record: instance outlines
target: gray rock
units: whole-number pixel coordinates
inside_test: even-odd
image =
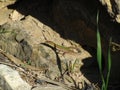
[[[30,90],[31,88],[31,86],[21,79],[21,78],[17,71],[16,71],[9,67],[5,65],[0,64],[0,85],[3,89],[4,90]]]

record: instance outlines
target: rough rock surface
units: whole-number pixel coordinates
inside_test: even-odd
[[[0,26],[1,24],[0,31],[1,32],[0,39],[1,37],[0,43],[0,47],[4,50],[6,51],[25,62],[29,63],[34,66],[41,68],[48,68],[48,73],[47,71],[46,76],[52,79],[58,79],[63,72],[70,67],[71,67],[71,61],[73,65],[77,60],[77,64],[75,66],[74,72],[80,72],[81,68],[81,66],[84,67],[82,73],[84,73],[90,81],[96,82],[97,83],[99,79],[99,75],[97,63],[96,58],[96,16],[98,8],[100,12],[99,21],[99,27],[101,35],[102,40],[103,56],[103,65],[104,71],[107,70],[107,50],[109,38],[112,36],[113,40],[112,41],[118,44],[116,45],[119,46],[120,39],[119,24],[113,22],[106,11],[105,12],[105,8],[101,7],[100,1],[92,0],[93,1],[83,0],[78,1],[76,0],[40,0],[37,2],[34,0],[19,0],[16,3],[5,8],[4,9],[2,12],[0,21],[1,21]],[[119,52],[119,48],[118,46],[118,50],[114,52],[112,52],[112,60],[111,83],[114,83],[113,84],[120,81],[120,73],[118,68],[119,66],[119,58],[120,54]],[[56,50],[56,44],[66,47],[78,47],[80,52],[77,52],[77,54],[64,53],[64,49],[62,53],[60,52],[63,50]],[[74,74],[76,75],[73,75],[74,79],[74,81],[77,81],[76,85],[78,86],[78,83],[82,81],[77,78],[81,75],[78,74]],[[44,44],[47,41],[51,41],[55,43],[57,43],[51,47]],[[67,80],[64,82],[68,83],[70,82],[67,82],[72,80],[66,76],[65,77]],[[89,53],[86,50],[90,52],[92,56],[91,58]],[[83,48],[87,49],[85,50],[83,49]],[[5,11],[6,13],[3,12]]]
[[[25,60],[27,62],[31,62],[31,64],[37,67],[47,67],[50,69],[50,73],[51,71],[55,72],[52,74],[52,77],[54,73],[54,76],[58,74],[58,77],[60,73],[57,67],[57,59],[58,57],[61,61],[62,65],[61,67],[65,67],[66,63],[67,62],[71,61],[74,62],[77,58],[78,60],[78,65],[80,68],[82,64],[82,60],[86,58],[90,57],[90,54],[81,48],[82,47],[78,45],[78,46],[80,50],[80,55],[79,52],[77,56],[77,54],[69,54],[69,52],[64,55],[61,55],[58,51],[58,56],[56,56],[57,54],[49,47],[42,44],[40,43],[44,43],[46,41],[52,41],[58,44],[58,45],[62,45],[62,44],[67,47],[71,46],[71,43],[63,39],[55,32],[49,27],[43,24],[32,17],[31,16],[27,16],[25,19],[19,22],[20,21],[15,21],[5,24],[1,26],[1,32],[5,32],[7,33],[2,33],[0,37],[1,37],[0,43],[1,41],[1,47],[3,50],[8,52],[20,59],[23,60]],[[79,67],[78,70],[79,72]],[[56,70],[55,68],[56,66]]]
[[[4,7],[8,7],[7,6],[12,4],[16,2],[16,0],[0,0],[0,9],[3,9]]]
[[[106,6],[107,10],[112,18],[115,19],[116,22],[120,23],[120,0],[99,0],[102,4],[102,5]]]
[[[51,80],[57,79],[68,69],[74,64],[74,69],[69,69],[73,72],[78,73],[80,72],[81,75],[80,68],[82,67],[83,63],[82,61],[87,58],[92,56],[78,44],[75,42],[71,40],[66,40],[63,38],[55,31],[50,27],[46,25],[30,15],[27,15],[25,16],[19,12],[17,11],[19,10],[8,9],[6,6],[3,11],[1,10],[2,14],[0,14],[1,16],[0,36],[0,45],[1,49],[5,51],[18,58],[24,62],[30,63],[33,66],[40,68],[48,68],[48,70],[46,73],[46,75],[47,77],[53,79]],[[73,54],[68,52],[70,51],[68,50],[67,52],[63,50],[55,50],[55,46],[50,47],[43,44],[47,41],[51,41],[56,44],[65,47],[74,47],[78,48],[75,50],[79,49],[79,52],[73,51]],[[66,83],[68,84],[71,83],[73,86],[74,82],[70,82],[68,81],[72,79],[66,75],[64,78]],[[87,81],[82,78],[77,80],[76,84],[80,84],[78,83],[81,82]],[[73,76],[74,76],[74,80],[76,81],[75,75],[70,75]],[[6,12],[8,13],[3,13]]]
[[[33,90],[67,90],[61,87],[57,86],[52,85],[54,86],[50,85],[52,86],[43,87],[45,86],[40,86],[36,88],[32,89]]]
[[[0,64],[0,86],[1,86],[3,90],[30,90],[31,88],[31,86],[29,84],[22,80],[20,76],[17,71],[16,71],[9,67],[5,65]]]

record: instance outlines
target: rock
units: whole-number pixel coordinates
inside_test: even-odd
[[[14,0],[0,0],[0,2],[12,1]]]
[[[0,25],[4,24],[4,23],[8,22],[9,18],[9,14],[13,11],[12,10],[8,10],[8,8],[2,8],[4,9],[0,9],[0,13],[1,11],[0,16]]]
[[[100,12],[99,28],[100,30],[102,42],[103,50],[103,55],[105,59],[105,65],[102,66],[107,70],[107,48],[109,39],[112,35],[113,41],[119,43],[120,38],[119,25],[114,23],[114,22],[109,21],[111,20],[110,18],[103,8],[101,8],[100,3],[99,1],[93,0],[92,1],[84,0],[76,1],[78,0],[39,0],[39,3],[34,1],[35,0],[20,0],[14,5],[12,5],[5,9],[10,9],[10,13],[1,9],[1,16],[0,20],[1,22],[0,33],[1,31],[0,40],[0,47],[7,52],[22,60],[23,61],[30,62],[31,65],[41,68],[48,68],[48,72],[46,72],[46,76],[52,79],[54,79],[58,77],[60,77],[61,71],[64,72],[67,68],[66,63],[69,67],[71,62],[73,65],[74,63],[77,59],[77,63],[75,66],[74,72],[80,72],[81,66],[83,65],[83,61],[87,58],[91,56],[87,51],[82,48],[85,46],[93,49],[94,55],[92,56],[96,58],[93,61],[94,64],[94,61],[97,68],[96,57],[96,18],[97,8],[94,8],[99,6]],[[61,46],[68,47],[78,47],[81,51],[77,54],[71,54],[62,52],[59,50],[55,50],[54,46],[50,47],[43,44],[47,41],[51,41]],[[112,73],[120,71],[117,68],[119,67],[119,52],[113,52],[112,56],[113,62],[113,66]],[[111,78],[117,78],[112,80],[118,80],[119,78],[119,73],[115,74],[111,74]],[[53,24],[53,22],[48,23],[50,19],[52,19],[53,18],[55,22],[55,24]],[[89,72],[94,71],[95,70],[93,65],[89,66],[93,68],[93,70],[89,70]],[[108,2],[107,7],[108,5],[111,10],[110,2]],[[45,17],[49,15],[49,11],[52,17]],[[10,8],[15,9],[17,10],[11,10]],[[88,59],[90,63],[91,65],[91,60]],[[8,22],[8,18],[9,16],[10,20]],[[96,77],[96,74],[92,74],[92,76],[95,75]],[[59,29],[56,29],[57,25]],[[22,16],[24,13],[25,17]],[[50,12],[51,8],[52,6],[52,12],[51,10]],[[117,15],[118,19],[119,21],[119,15],[118,17]]]
[[[0,64],[0,86],[1,86],[3,90],[30,90],[31,88],[31,86],[29,84],[22,80],[20,76],[17,71],[16,71],[5,65]]]
[[[30,64],[36,67],[43,68],[48,68],[48,73],[47,71],[46,76],[54,80],[56,78],[60,77],[62,72],[63,74],[68,67],[66,65],[67,63],[72,62],[72,65],[77,59],[77,63],[74,64],[75,68],[74,72],[80,72],[80,69],[83,64],[82,61],[83,60],[86,58],[90,57],[91,55],[78,44],[74,42],[65,40],[62,38],[60,36],[57,32],[53,31],[53,29],[40,22],[36,19],[30,16],[26,16],[25,19],[18,21],[12,21],[5,24],[1,26],[1,32],[5,32],[7,33],[2,33],[1,36],[0,44],[2,49],[6,51],[20,59],[27,62],[30,62]],[[51,41],[59,45],[67,47],[73,47],[71,46],[78,48],[80,52],[77,54],[69,54],[69,52],[64,54],[64,51],[63,54],[57,53],[50,47],[43,44],[41,44],[46,42],[44,41]],[[54,49],[54,46],[53,47]]]
[[[0,0],[0,9],[2,9],[8,6],[9,5],[13,4],[17,1],[15,0]]]
[[[43,87],[44,86],[39,86],[31,90],[67,90],[59,86],[47,85],[49,86]]]
[[[107,6],[107,10],[111,17],[118,23],[120,23],[120,17],[119,19],[120,13],[120,0],[98,0],[103,4],[101,5]]]
[[[117,17],[115,18],[118,23],[120,23],[120,14],[115,16]]]
[[[10,19],[14,21],[19,20],[25,17],[23,16],[25,15],[20,14],[18,11],[14,10],[13,10],[11,14],[9,15]]]
[[[103,5],[107,6],[107,10],[114,19],[118,22],[119,22],[119,0],[91,0],[93,1],[83,0],[78,1],[76,0],[39,0],[39,2],[37,2],[33,0],[20,0],[16,3],[13,5],[8,6],[7,0],[5,1],[1,2],[0,1],[1,15],[0,22],[1,28],[1,32],[8,32],[6,33],[2,33],[0,36],[1,40],[0,41],[0,47],[11,54],[24,61],[29,62],[33,65],[37,67],[42,68],[46,67],[50,69],[48,70],[47,75],[49,78],[54,79],[60,76],[60,69],[62,68],[61,72],[64,72],[67,67],[66,64],[72,63],[72,65],[75,61],[75,60],[79,61],[75,66],[75,70],[73,71],[80,71],[81,66],[87,66],[82,64],[85,59],[90,56],[90,54],[83,49],[83,47],[86,49],[85,47],[92,48],[92,50],[88,50],[94,52],[92,56],[96,58],[90,58],[93,60],[88,59],[90,63],[90,66],[88,62],[88,66],[93,68],[91,71],[88,67],[86,71],[88,73],[95,72],[95,68],[97,68],[96,57],[96,20],[97,10],[99,9],[100,13],[99,20],[99,28],[101,36],[103,49],[102,51],[103,53],[103,57],[105,58],[103,68],[107,70],[107,54],[108,50],[107,50],[109,38],[112,36],[114,42],[119,43],[120,39],[119,24],[113,22],[106,11],[105,12],[105,8],[101,7],[100,3],[99,1],[101,1]],[[70,46],[79,47],[81,52],[77,55],[73,55],[66,53],[60,52],[48,46],[41,44],[48,40],[62,46],[68,47]],[[112,80],[116,82],[116,80],[119,81],[120,77],[119,79],[120,73],[118,68],[119,66],[119,58],[120,54],[118,50],[117,52],[112,52],[112,65],[111,76]],[[55,23],[51,22],[52,17],[54,19]],[[10,12],[7,12],[7,11],[9,7]],[[22,14],[26,15],[24,16],[26,17],[22,17]],[[10,19],[9,23],[8,21],[8,16]],[[96,74],[91,74],[92,76],[95,75],[96,77]],[[10,10],[11,8],[17,10]],[[56,29],[57,25],[59,29]],[[52,10],[51,12],[51,8],[52,6]],[[58,67],[58,63],[60,64]],[[96,67],[94,68],[94,64]],[[51,20],[50,22],[48,21]]]

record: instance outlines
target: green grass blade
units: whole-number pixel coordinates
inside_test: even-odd
[[[102,52],[101,43],[101,39],[98,25],[100,24],[98,24],[99,18],[99,12],[98,10],[97,17],[97,60],[98,64],[101,77],[102,81],[102,85],[101,89],[103,90],[107,90],[108,86],[109,79],[110,75],[111,65],[112,64],[111,57],[110,48],[110,44],[112,39],[110,38],[109,46],[108,51],[108,67],[107,68],[108,70],[106,79],[105,79],[103,74],[102,71]]]
[[[98,25],[100,24],[98,24],[99,18],[99,12],[98,10],[97,17],[97,60],[98,64],[101,77],[102,81],[102,90],[105,90],[105,86],[106,86],[105,80],[102,72],[102,52],[101,43],[101,39]]]
[[[98,30],[97,31],[97,59],[100,71],[102,71],[102,54],[101,43],[100,34]]]
[[[97,57],[98,65],[101,72],[102,68],[102,53],[101,44],[101,40],[99,30],[98,24],[99,18],[99,12],[98,10],[97,17]]]
[[[97,59],[100,73],[102,81],[102,90],[105,90],[106,85],[104,77],[102,71],[102,55],[101,42],[100,34],[98,30],[97,31]]]
[[[112,70],[111,69],[111,62],[112,64],[111,59],[111,55],[110,50],[110,46],[112,39],[111,37],[110,39],[108,51],[108,71]]]
[[[111,67],[111,62],[112,64],[111,59],[110,46],[110,44],[112,40],[110,37],[110,39],[108,51],[108,71],[106,81],[106,88],[105,86],[106,90],[107,90],[109,80]]]

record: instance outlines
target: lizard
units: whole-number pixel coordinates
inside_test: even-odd
[[[47,41],[43,43],[41,44],[43,44],[51,47],[57,49],[55,50],[61,51],[65,53],[75,54],[79,54],[81,52],[78,47],[66,47],[62,45],[59,45],[51,41]]]

